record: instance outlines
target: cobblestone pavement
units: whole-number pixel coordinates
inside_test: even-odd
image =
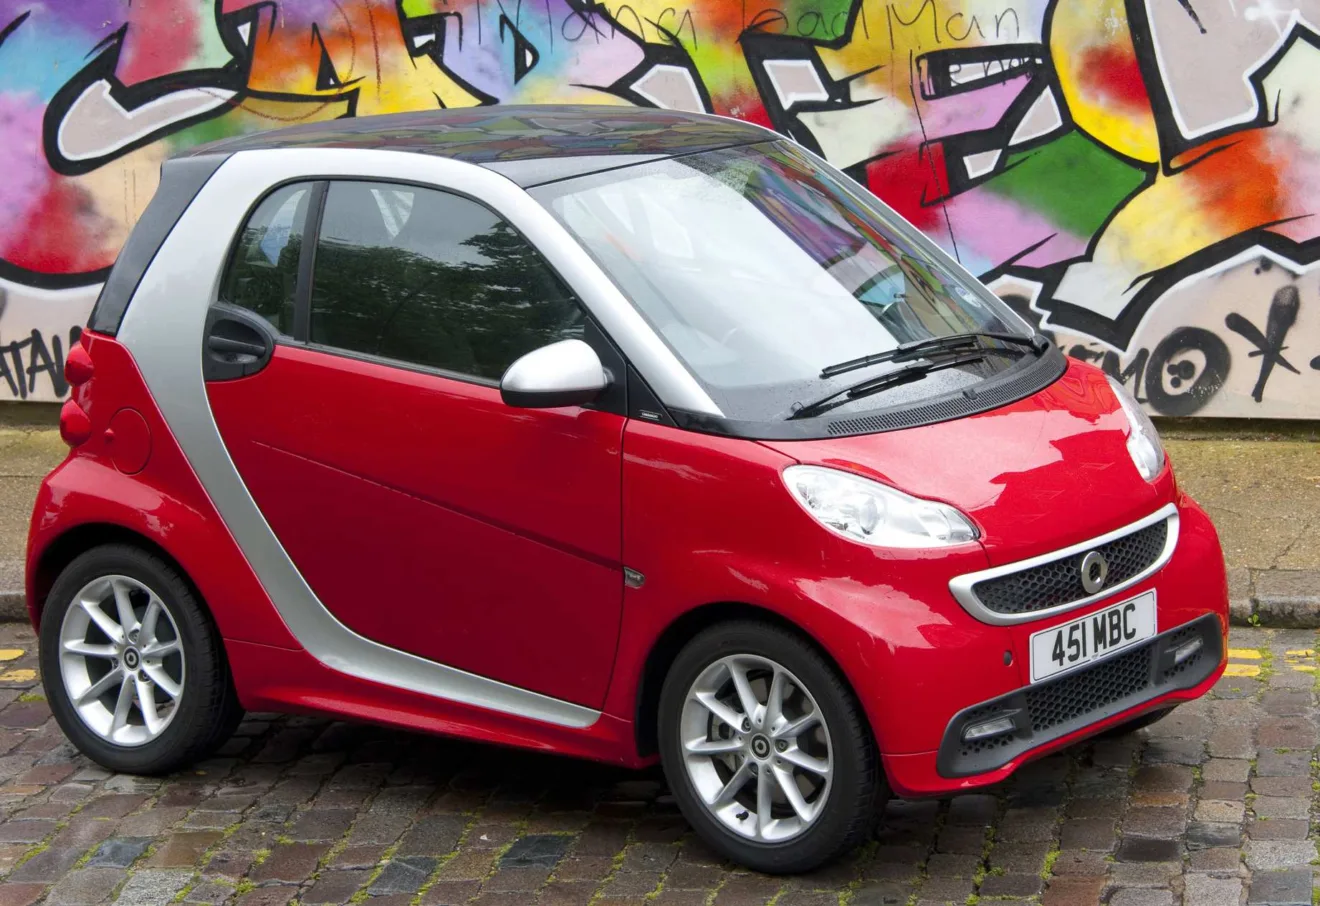
[[[374,906],[413,904],[854,904],[1034,902],[1046,905],[1109,903],[1115,906],[1311,904],[1315,879],[1316,633],[1235,628],[1231,670],[1209,699],[1185,706],[1149,730],[1083,747],[1030,766],[1002,789],[940,801],[889,803],[874,840],[844,862],[812,875],[782,880],[721,865],[690,833],[655,774],[636,775],[595,766],[320,719],[250,715],[221,756],[163,781],[108,774],[74,752],[57,729],[36,683],[34,638],[28,628],[9,623],[0,633],[0,905],[117,903],[144,906],[173,902],[265,906],[370,902]]]

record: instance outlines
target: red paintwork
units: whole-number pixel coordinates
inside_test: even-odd
[[[110,449],[112,462],[119,471],[127,475],[135,474],[144,468],[151,455],[151,437],[150,430],[141,414],[130,408],[124,408],[115,413],[103,435]]]
[[[612,669],[623,591],[620,555],[620,450],[624,421],[620,416],[589,410],[512,410],[502,403],[497,389],[303,349],[278,347],[270,364],[253,377],[209,384],[211,406],[235,464],[267,520],[318,597],[347,627],[384,644],[561,699],[600,708]]]
[[[1157,588],[1161,631],[1214,611],[1227,633],[1227,586],[1218,537],[1206,514],[1178,490],[1169,469],[1152,484],[1140,480],[1124,448],[1125,421],[1100,371],[1075,362],[1062,380],[1031,398],[976,417],[881,435],[792,443],[759,443],[704,435],[581,409],[508,410],[494,389],[283,346],[254,377],[211,385],[211,404],[232,456],[263,512],[318,595],[357,631],[456,666],[603,709],[600,721],[577,731],[443,701],[349,677],[315,661],[290,636],[162,421],[128,353],[112,339],[84,333],[96,374],[72,396],[91,422],[91,435],[42,485],[29,542],[29,602],[38,621],[44,552],[67,530],[100,522],[140,532],[178,560],[216,616],[245,706],[340,715],[636,766],[651,759],[637,750],[635,720],[644,665],[659,637],[683,615],[717,602],[749,605],[797,625],[837,663],[871,721],[891,784],[901,795],[937,795],[997,782],[1033,758],[1162,704],[1201,696],[1218,676],[1031,752],[1000,770],[954,781],[937,775],[934,750],[955,711],[1026,685],[1028,635],[1087,610],[1013,627],[990,627],[968,616],[947,591],[952,576],[1048,551],[1116,528],[1173,501],[1182,515],[1175,557],[1157,576],[1118,597]],[[841,539],[818,526],[783,488],[782,469],[798,461],[847,468],[960,507],[978,524],[983,541],[936,551],[878,551]],[[111,462],[122,432],[104,437],[112,413],[130,406],[145,422],[151,451],[140,474],[126,477]],[[622,588],[622,564],[646,575],[641,588]]]
[[[851,469],[921,497],[949,502],[974,519],[992,564],[997,565],[1041,554],[1094,537],[1137,520],[1172,499],[1172,477],[1169,469],[1152,484],[1141,478],[1125,449],[1127,421],[1100,370],[1074,361],[1061,379],[1032,397],[983,414],[909,430],[829,440],[769,444],[797,461]]]
[[[69,350],[64,363],[64,373],[67,383],[74,387],[80,386],[90,380],[94,372],[94,367],[92,359],[85,346],[81,344],[75,344]]]
[[[26,589],[29,612],[35,627],[52,577],[41,566],[41,558],[60,537],[69,531],[103,526],[139,534],[168,552],[189,576],[209,606],[224,637],[292,648],[299,647],[280,619],[169,432],[128,351],[114,341],[85,330],[80,341],[95,362],[96,377],[72,390],[71,399],[89,414],[92,435],[40,484],[28,538]],[[131,478],[114,467],[104,431],[121,406],[131,406],[148,421],[155,440],[153,456],[144,470]]]
[[[74,399],[69,399],[61,406],[59,421],[59,429],[61,437],[70,447],[76,447],[84,443],[89,439],[92,429],[91,423],[87,414]]]
[[[632,720],[603,714],[589,729],[570,729],[451,702],[350,677],[326,667],[304,651],[291,651],[246,643],[227,642],[226,650],[236,675],[241,680],[240,692],[245,708],[263,711],[289,711],[355,718],[399,727],[462,737],[493,743],[638,767],[645,763],[636,756]]]

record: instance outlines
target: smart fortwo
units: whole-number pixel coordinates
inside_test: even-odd
[[[1133,728],[1205,693],[1224,670],[1228,596],[1221,548],[1209,519],[1177,486],[1152,423],[1118,382],[1062,353],[920,233],[843,174],[791,141],[757,126],[717,117],[613,107],[507,107],[334,120],[200,146],[164,163],[160,186],[113,268],[65,371],[73,389],[60,420],[71,454],[43,483],[31,523],[26,582],[47,694],[60,727],[83,753],[114,771],[164,773],[207,755],[231,732],[243,708],[333,715],[640,767],[659,760],[685,817],[720,854],[769,873],[807,870],[861,841],[882,795],[937,796],[998,782],[1027,761],[1103,731]]]

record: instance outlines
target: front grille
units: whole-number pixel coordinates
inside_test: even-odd
[[[1092,596],[1082,585],[1081,563],[1088,550],[1016,572],[975,583],[971,591],[988,610],[1004,615],[1021,615],[1069,604]],[[1092,549],[1102,555],[1108,563],[1108,572],[1103,586],[1094,594],[1103,594],[1105,590],[1125,582],[1143,572],[1157,561],[1164,549],[1168,538],[1169,520],[1165,519]]]
[[[1074,720],[1137,693],[1150,685],[1150,666],[1154,644],[1149,643],[1134,650],[1123,653],[1058,681],[1029,689],[1026,695],[1032,733],[1040,733]]]
[[[1215,615],[1209,615],[1159,635],[1141,645],[1052,680],[1029,686],[963,710],[949,723],[937,756],[937,770],[946,778],[970,776],[998,768],[1027,751],[1173,691],[1194,687],[1211,675],[1224,657],[1221,624]],[[962,739],[965,728],[1000,717],[1010,717],[1016,730],[999,736],[970,741]],[[1196,652],[1179,664],[1173,664],[1175,651],[1198,636],[1203,644]]]

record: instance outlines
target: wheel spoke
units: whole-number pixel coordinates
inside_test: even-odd
[[[118,614],[118,618],[122,633],[126,636],[139,625],[133,609],[130,597],[130,591],[126,584],[119,580],[111,580],[111,584]]]
[[[126,726],[129,713],[134,700],[134,679],[124,675],[113,716],[111,729],[109,735],[112,739],[114,734]]]
[[[157,642],[157,625],[159,617],[163,611],[163,607],[159,599],[152,595],[142,619],[138,639],[138,645],[140,649],[147,648]]]
[[[828,776],[830,772],[830,762],[813,756],[795,746],[788,749],[779,755],[781,759],[807,771],[822,776]]]
[[[723,722],[738,731],[742,732],[742,716],[728,706],[718,700],[712,692],[698,692],[692,697]]]
[[[138,704],[143,717],[145,727],[150,736],[155,736],[160,730],[162,723],[157,711],[154,689],[150,682],[144,682],[139,678],[135,678],[134,682],[136,689]]]
[[[181,691],[181,685],[175,682],[159,664],[144,664],[143,668],[153,683],[160,688],[172,699],[177,699]]]
[[[94,601],[84,598],[80,598],[78,604],[88,616],[108,638],[116,642],[124,641],[125,633],[121,626],[102,609],[99,601]]]
[[[123,675],[121,670],[115,668],[93,684],[76,699],[75,704],[80,707],[97,699],[102,695],[114,688],[116,684],[123,682]]]
[[[706,755],[715,755],[726,754],[739,751],[743,748],[743,744],[736,739],[698,739],[683,743],[685,749],[689,754]]]
[[[755,724],[759,724],[759,720],[763,712],[763,707],[752,690],[745,669],[735,661],[729,661],[728,669],[737,693],[741,707],[746,715]]]
[[[776,739],[795,739],[799,737],[808,729],[819,723],[819,715],[814,711],[784,725],[780,728],[771,732]]]
[[[63,649],[66,653],[86,657],[109,659],[115,657],[117,651],[116,646],[109,644],[101,645],[88,643],[84,641],[68,641],[63,644]]]
[[[157,641],[150,645],[140,649],[140,654],[145,658],[153,658],[158,659],[180,650],[180,642],[176,639],[163,642]]]
[[[752,776],[750,759],[745,759],[722,789],[718,793],[712,805],[718,808],[732,801],[736,795],[746,784]]]
[[[783,719],[783,700],[786,683],[784,671],[775,668],[768,692],[763,726],[772,731]]]
[[[791,773],[775,765],[772,770],[781,790],[796,814],[804,822],[810,821],[814,815],[814,809],[804,799]]]
[[[772,798],[773,786],[763,770],[758,777],[756,796],[757,828],[757,837],[765,838],[767,827],[773,819],[772,810],[773,802]]]
[[[834,774],[833,737],[826,714],[812,693],[786,665],[768,656],[728,647],[705,661],[705,666],[691,679],[677,719],[678,762],[710,818],[740,839],[778,845],[800,837],[825,816]]]

